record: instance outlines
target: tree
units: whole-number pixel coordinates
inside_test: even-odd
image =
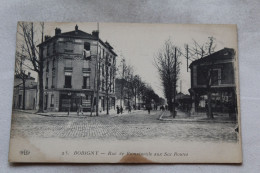
[[[166,97],[168,106],[173,118],[176,116],[175,108],[175,104],[176,88],[179,75],[179,66],[180,62],[178,60],[181,54],[177,52],[177,47],[173,45],[172,41],[170,39],[166,41],[165,42],[163,47],[154,58],[155,63],[154,64],[157,69],[159,73],[160,79],[162,83],[163,88],[165,97]]]
[[[116,73],[116,67],[115,63],[111,63],[111,59],[109,62],[109,58],[108,55],[106,55],[105,60],[105,67],[104,65],[105,69],[104,68],[105,72],[105,84],[106,100],[106,106],[107,116],[109,113],[109,90],[111,93],[112,85],[114,85],[114,80]]]
[[[39,108],[38,112],[43,112],[43,70],[44,66],[43,51],[42,49],[39,51],[36,46],[38,44],[36,40],[37,40],[37,32],[34,26],[34,22],[19,22],[18,25],[18,33],[22,38],[21,47],[17,48],[19,49],[23,48],[24,52],[23,55],[25,58],[29,63],[28,68],[33,71],[34,71],[38,74],[39,90]],[[41,42],[43,42],[44,32],[44,23],[40,23]]]
[[[190,59],[192,61],[198,60],[199,59],[210,55],[215,52],[216,45],[214,37],[208,37],[208,41],[204,44],[201,45],[199,44],[194,40],[193,41],[193,46],[185,45],[186,53],[186,55],[182,54],[183,55],[186,57],[187,61],[187,70],[188,68],[188,59]],[[209,65],[208,64],[206,69],[205,67],[203,73],[206,83],[206,90],[208,99],[207,106],[207,117],[211,119],[213,119],[214,118],[212,108],[212,93],[211,89],[212,85],[219,79],[214,79],[213,76],[213,70],[215,62],[213,61],[211,61]],[[193,48],[188,48],[191,47]]]
[[[27,66],[24,64],[25,56],[23,54],[23,50],[22,48],[22,53],[19,53],[17,50],[16,54],[15,69],[15,76],[23,81],[21,82],[23,83],[16,85],[18,86],[14,86],[14,87],[18,87],[19,90],[20,86],[21,85],[22,85],[23,93],[23,99],[22,103],[23,103],[22,109],[25,110],[25,103],[26,105],[25,99],[26,83],[26,81],[28,77],[28,75],[26,75],[25,70],[23,66]]]

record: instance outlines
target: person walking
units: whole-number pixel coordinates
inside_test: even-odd
[[[79,104],[77,112],[78,117],[80,113],[83,115],[83,109],[81,104]]]
[[[129,105],[128,109],[128,113],[131,113],[131,106]]]
[[[120,110],[121,115],[123,112],[123,107],[121,105]]]
[[[116,108],[117,110],[117,114],[121,113],[120,112],[120,111],[118,104]]]
[[[151,108],[151,106],[149,105],[147,106],[148,114],[150,114]]]

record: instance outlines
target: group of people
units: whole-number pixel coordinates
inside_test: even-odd
[[[116,108],[117,110],[117,114],[121,113],[122,115],[123,111],[123,107],[121,105],[119,108],[118,104]]]

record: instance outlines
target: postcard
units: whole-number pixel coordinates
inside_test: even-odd
[[[17,23],[17,39],[15,59],[12,118],[10,137],[9,162],[52,163],[242,163],[242,149],[239,92],[238,59],[237,26],[226,24],[163,24],[141,23],[70,23],[48,22],[22,22]]]

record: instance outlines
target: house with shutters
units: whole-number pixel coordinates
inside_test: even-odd
[[[91,34],[80,30],[78,26],[76,25],[73,31],[62,33],[60,28],[55,28],[55,34],[53,37],[45,36],[45,41],[38,45],[39,49],[44,59],[44,71],[43,75],[44,83],[44,111],[69,111],[76,111],[81,104],[84,111],[90,111],[92,105],[94,109],[96,104],[99,104],[100,111],[105,111],[107,106],[111,109],[115,109],[115,67],[117,54],[113,51],[113,47],[107,42],[103,42],[99,37],[99,32],[94,30]],[[96,102],[96,93],[99,89],[99,103]],[[106,100],[108,96],[109,103],[107,105]]]

